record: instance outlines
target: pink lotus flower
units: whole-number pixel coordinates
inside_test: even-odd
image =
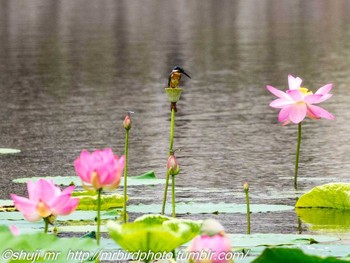
[[[119,157],[113,153],[110,148],[102,150],[97,150],[90,154],[87,150],[83,150],[79,157],[74,161],[74,164],[76,172],[83,182],[83,187],[88,190],[92,190],[89,186],[97,190],[104,188],[114,189],[119,185],[125,163],[125,159],[124,156]]]
[[[75,187],[73,186],[68,187],[62,191],[54,184],[52,180],[39,179],[37,182],[27,181],[27,187],[29,198],[30,199],[11,194],[11,197],[14,202],[15,207],[21,212],[22,212],[26,220],[34,222],[39,220],[42,218],[48,218],[50,222],[53,222],[55,218],[59,215],[67,215],[73,212],[76,208],[78,206],[79,200],[78,198],[71,198],[71,195]]]
[[[191,262],[202,263],[206,262],[217,263],[221,263],[232,262],[227,254],[231,252],[231,247],[229,238],[225,235],[221,233],[212,236],[204,235],[198,236],[193,240],[191,245],[189,251],[196,255],[196,253],[203,253],[205,250],[208,254],[206,259],[200,258],[192,258]]]
[[[291,75],[288,76],[289,89],[285,92],[279,90],[271,86],[266,86],[267,89],[278,98],[270,103],[270,107],[281,109],[278,118],[279,122],[283,122],[283,126],[291,122],[297,124],[304,120],[306,116],[312,119],[317,119],[324,118],[334,120],[335,118],[332,114],[320,107],[312,104],[317,104],[326,100],[330,98],[333,95],[329,93],[332,88],[332,84],[328,84],[318,89],[315,94],[305,88],[301,87],[302,79],[298,77],[295,78]]]

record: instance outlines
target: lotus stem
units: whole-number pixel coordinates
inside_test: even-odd
[[[165,207],[166,203],[167,193],[169,181],[169,173],[167,173],[166,178],[164,193],[163,199],[162,210],[161,214],[164,215],[165,211]]]
[[[175,218],[176,218],[176,214],[175,207],[176,209],[175,200],[175,175],[172,175],[172,217]]]
[[[175,109],[176,108],[172,107],[171,112],[171,120],[170,137],[169,153],[169,157],[171,153],[173,148],[174,135],[175,121]]]
[[[172,107],[171,112],[171,120],[170,135],[170,139],[169,152],[168,156],[170,156],[172,152],[173,146],[174,137],[175,119],[175,109],[176,108]],[[162,206],[162,210],[161,214],[164,215],[165,211],[166,200],[167,198],[167,194],[169,183],[170,176],[168,172],[167,171],[166,178],[164,193],[163,202]]]
[[[251,231],[250,230],[251,226],[250,228],[250,210],[249,193],[249,187],[248,183],[245,183],[244,186],[245,196],[246,200],[247,216],[247,234],[250,234]]]
[[[294,187],[296,191],[298,187],[297,184],[298,169],[299,163],[299,154],[300,150],[301,136],[301,121],[298,125],[298,136],[297,143],[296,156],[295,165],[294,182]]]
[[[123,220],[125,224],[127,221],[127,185],[128,167],[128,144],[129,130],[126,129],[125,145],[124,156],[125,154],[125,159],[124,176],[124,197],[123,214]]]
[[[100,243],[100,234],[101,236],[100,232],[101,220],[100,216],[101,212],[101,196],[102,188],[97,190],[98,197],[97,198],[97,231],[96,236],[97,244],[99,247]]]
[[[44,218],[44,233],[46,234],[48,231],[49,221],[48,217],[46,218]]]

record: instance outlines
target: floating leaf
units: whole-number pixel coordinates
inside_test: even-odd
[[[18,149],[4,148],[0,148],[0,154],[14,154],[19,153],[22,151]]]
[[[246,213],[246,204],[221,203],[200,203],[192,202],[186,203],[180,202],[176,204],[176,214],[201,214],[224,213]],[[250,209],[252,213],[268,212],[285,211],[291,210],[295,209],[292,206],[282,205],[254,204],[250,204]],[[128,206],[128,212],[141,213],[150,213],[154,214],[158,213],[161,209],[161,205],[153,204],[139,204],[137,205],[132,205]],[[171,204],[166,205],[166,213],[171,213]]]
[[[77,185],[81,185],[81,179],[77,176],[48,176],[46,177],[38,177],[22,178],[14,179],[13,182],[18,183],[27,183],[27,181],[34,181],[34,182],[40,179],[53,180],[56,185],[67,186],[72,184]],[[162,184],[166,183],[164,179],[158,179],[155,175],[154,171],[150,171],[146,173],[138,176],[128,176],[128,186],[149,185],[153,185]],[[121,182],[120,187],[124,186]],[[122,183],[124,179],[124,177],[123,176],[122,179]]]
[[[58,226],[57,229],[59,233],[65,232],[74,233],[81,233],[92,232],[96,230],[96,225],[92,224],[90,225],[76,225],[62,226]],[[105,225],[101,225],[101,230],[100,228],[101,233],[106,232],[108,232],[107,228]]]
[[[14,206],[13,200],[0,200],[0,213],[3,212],[11,212],[16,210],[16,208]]]
[[[274,246],[289,245],[287,246],[294,245],[304,245],[313,243],[332,242],[340,240],[336,237],[325,236],[319,235],[313,235],[279,234],[262,234],[253,234],[249,235],[241,234],[235,234],[229,235],[233,247],[245,248],[249,248],[259,246]]]
[[[57,217],[56,222],[58,221],[77,220],[95,220],[96,215],[96,211],[75,211],[75,212],[69,215]],[[0,212],[1,220],[24,220],[23,214],[19,212]],[[114,219],[117,215],[115,212],[103,215],[103,219]]]
[[[346,209],[350,210],[350,183],[331,183],[315,187],[310,191],[301,196],[297,202],[296,205],[297,208],[327,208],[342,209]]]
[[[10,206],[14,204],[13,200],[9,200],[5,199],[1,200],[0,198],[0,207],[3,206]]]
[[[146,215],[132,223],[121,224],[111,221],[109,221],[107,225],[111,238],[115,241],[125,250],[129,252],[142,252],[137,259],[142,259],[142,253],[146,255],[151,251],[155,253],[160,252],[158,253],[170,252],[181,245],[189,241],[199,233],[199,224],[193,221],[168,218],[166,221],[163,216],[149,215],[148,219]],[[153,258],[143,258],[149,260]]]
[[[96,230],[96,223],[94,218],[84,220],[63,220],[65,221],[57,220],[55,222],[55,227],[59,233],[66,232],[76,232],[85,233],[88,231],[92,231]],[[21,233],[25,234],[43,232],[44,223],[40,220],[39,222],[29,222],[22,219],[17,220],[9,219],[11,220],[6,219],[2,219],[1,224],[8,226],[15,225],[19,228]],[[107,232],[105,225],[107,220],[103,219],[101,222],[101,232]],[[49,232],[52,231],[53,227],[49,227]],[[97,212],[94,212],[95,217]],[[59,217],[62,219],[65,217]],[[111,219],[111,217],[108,218]]]
[[[293,248],[266,248],[261,256],[254,260],[253,263],[269,263],[274,262],[293,263],[297,263],[295,262],[302,263],[330,263],[347,262],[333,257],[323,258],[317,256],[309,255],[305,254],[302,250]]]
[[[326,243],[328,244],[314,244],[311,246],[299,246],[298,248],[302,249],[305,253],[324,257],[330,256],[335,257],[342,258],[349,257],[349,244],[330,244]],[[349,260],[348,258],[346,259]]]
[[[77,210],[96,210],[97,208],[97,196],[96,192],[92,191],[76,191],[72,193],[72,196],[77,197],[80,199],[79,204]],[[119,194],[110,194],[108,195],[102,195],[101,198],[101,210],[107,210],[113,208],[119,207],[123,207],[124,201],[124,196]]]

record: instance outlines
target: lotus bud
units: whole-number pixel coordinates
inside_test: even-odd
[[[192,242],[188,251],[196,253],[201,252],[201,255],[205,255],[205,258],[191,257],[189,262],[194,263],[229,263],[233,261],[228,258],[230,258],[231,248],[230,240],[226,234],[225,236],[224,230],[221,224],[215,220],[209,219],[204,221],[201,230],[201,235],[196,237]]]
[[[244,190],[245,192],[249,191],[249,186],[248,182],[245,182],[243,185]]]
[[[201,233],[202,235],[213,236],[217,234],[223,234],[225,233],[224,228],[217,220],[213,219],[205,219],[201,227]]]
[[[126,130],[130,130],[131,129],[131,125],[132,123],[130,113],[128,113],[125,117],[124,122],[123,120],[123,125]]]
[[[167,163],[167,170],[170,176],[171,175],[177,175],[179,173],[180,169],[178,163],[174,154],[173,152],[169,157]]]

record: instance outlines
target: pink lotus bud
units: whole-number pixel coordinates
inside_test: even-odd
[[[223,234],[225,233],[224,228],[217,220],[213,219],[205,219],[201,227],[201,234],[204,235],[213,236],[217,234]]]
[[[220,223],[215,220],[210,219],[203,222],[202,230],[203,234],[201,236],[197,236],[192,242],[191,246],[189,247],[189,251],[194,255],[203,255],[200,257],[194,258],[196,257],[191,258],[191,262],[200,263],[208,262],[211,263],[227,263],[232,261],[230,256],[231,250],[230,240],[224,233],[223,227]],[[203,233],[209,230],[212,233],[219,231],[218,233],[211,236]],[[206,252],[206,256],[204,259],[203,256],[204,252]]]
[[[177,175],[179,173],[180,169],[178,163],[174,154],[171,154],[168,159],[167,164],[167,170],[170,176],[171,175]]]
[[[123,125],[126,130],[130,130],[132,122],[131,119],[130,113],[128,113],[125,118],[123,122]]]

